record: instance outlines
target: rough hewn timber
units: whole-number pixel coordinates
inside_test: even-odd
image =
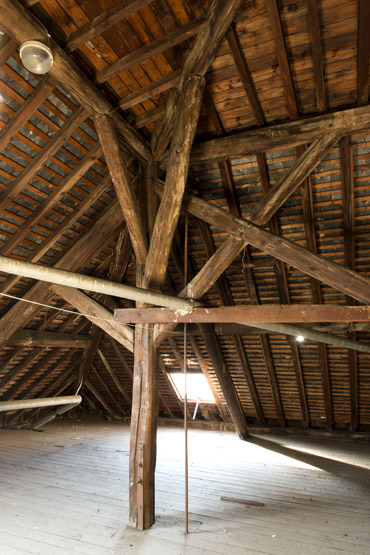
[[[171,33],[165,35],[153,43],[148,44],[142,47],[138,50],[134,51],[115,62],[96,72],[96,80],[98,83],[102,83],[140,63],[186,40],[199,32],[204,23],[204,18],[200,18],[189,23],[184,27],[177,29]]]
[[[92,83],[60,46],[50,37],[48,43],[53,52],[55,62],[48,73],[68,92],[81,103],[90,114],[94,116],[98,114],[110,114],[113,108],[103,95]],[[14,41],[20,44],[28,40],[34,40],[45,36],[45,30],[35,18],[16,0],[3,0],[1,5],[0,18],[0,25]],[[138,134],[118,113],[113,112],[112,117],[125,143],[143,160],[150,160],[151,154],[147,144]]]
[[[273,150],[277,148],[291,148],[304,144],[308,144],[321,135],[330,133],[345,135],[368,129],[370,125],[370,104],[360,107],[328,113],[317,116],[302,118],[297,120],[242,132],[227,136],[206,141],[193,146],[190,159],[190,164],[197,164],[202,162],[219,161],[223,159],[248,156]],[[167,164],[167,154],[162,161],[163,165]]]
[[[100,141],[112,179],[119,202],[124,216],[138,264],[144,264],[147,254],[146,239],[144,231],[139,215],[138,203],[131,184],[126,164],[123,158],[115,128],[113,123],[109,117],[104,115],[95,117],[95,124],[99,135]]]
[[[133,332],[131,328],[127,326],[120,326],[115,324],[112,313],[92,299],[80,291],[74,288],[58,285],[52,285],[51,290],[61,297],[74,307],[93,323],[102,329],[117,341],[124,346],[130,351],[133,351]]]
[[[209,9],[206,21],[198,34],[193,46],[186,59],[181,76],[176,86],[172,90],[166,105],[165,113],[157,124],[152,139],[152,148],[153,156],[157,161],[161,158],[169,143],[174,123],[174,117],[187,80],[193,74],[204,76],[210,64],[221,41],[232,21],[241,3],[241,0],[229,0],[227,3],[222,0],[214,0]]]
[[[91,337],[87,335],[68,333],[44,331],[23,329],[24,330],[19,330],[13,335],[9,341],[10,345],[32,346],[51,347],[74,348],[89,348],[91,341]]]
[[[67,43],[67,47],[69,51],[73,51],[80,46],[114,26],[121,21],[125,19],[150,3],[153,0],[123,0],[118,4],[107,10],[72,33],[68,38]]]
[[[183,195],[187,179],[190,150],[194,137],[200,109],[205,79],[193,74],[186,83],[177,116],[170,151],[170,164],[166,176],[163,194],[156,218],[145,268],[145,286],[150,289],[159,289],[164,283],[173,236],[176,228],[181,209]]]

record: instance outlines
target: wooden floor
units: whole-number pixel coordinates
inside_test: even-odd
[[[128,513],[128,468],[129,426],[120,423],[90,422],[67,419],[49,424],[42,433],[11,430],[0,430],[0,555],[38,554],[53,555],[77,553],[89,554],[152,554],[169,555],[227,554],[232,555],[261,553],[290,555],[370,553],[370,444],[317,439],[269,436],[255,439],[253,443],[242,442],[234,434],[194,430],[190,431],[190,535],[184,537],[183,438],[181,430],[160,428],[158,442],[157,499],[157,522],[151,530],[141,534],[127,527]],[[261,503],[263,507],[220,500],[223,496]],[[273,447],[275,451],[265,450],[266,446]]]

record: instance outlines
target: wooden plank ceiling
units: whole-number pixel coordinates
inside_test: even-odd
[[[204,92],[183,206],[189,214],[187,273],[195,295],[209,305],[310,304],[339,305],[370,304],[369,284],[370,178],[369,34],[370,12],[367,0],[246,0],[239,9],[206,74]],[[137,264],[146,256],[146,233],[152,229],[157,196],[144,208],[148,188],[161,196],[167,157],[148,171],[149,144],[196,37],[206,20],[211,1],[183,0],[25,0],[12,3],[46,29],[77,68],[87,89],[85,97],[58,73],[41,78],[24,70],[17,49],[26,32],[20,23],[11,30],[0,13],[0,109],[0,254],[135,285]],[[350,322],[307,324],[317,335],[298,344],[287,328],[271,330],[234,324],[188,325],[188,361],[191,371],[205,373],[218,402],[202,406],[198,419],[230,421],[227,404],[216,375],[226,366],[249,424],[370,431],[370,358],[363,348],[370,340],[369,322]],[[77,311],[69,295],[28,279],[0,273],[0,400],[75,393],[82,384],[83,410],[122,417],[130,415],[134,353]],[[160,328],[160,413],[170,418],[184,414],[169,379],[168,372],[181,370],[184,347],[182,327]],[[176,296],[184,287],[185,209],[177,224],[164,289]],[[27,424],[39,416],[37,411],[2,414],[3,425]],[[101,304],[108,315],[116,308],[133,308],[131,301],[88,294]],[[82,296],[78,309],[90,314],[90,301]],[[265,230],[257,243],[258,228],[248,227],[243,217]],[[234,219],[212,212],[215,207],[231,213]],[[158,129],[154,139],[159,151],[163,138]],[[23,298],[54,307],[27,304],[16,299]],[[114,151],[107,149],[107,139],[118,142]],[[333,345],[333,336],[353,342]],[[141,218],[128,218],[129,209]]]

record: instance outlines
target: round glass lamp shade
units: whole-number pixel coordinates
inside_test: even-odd
[[[49,71],[53,64],[54,58],[51,49],[44,44],[38,41],[33,40],[24,42],[20,47],[20,51],[19,51],[22,62],[25,68],[32,73],[39,74],[45,74]]]

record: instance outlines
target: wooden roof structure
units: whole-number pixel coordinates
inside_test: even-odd
[[[206,376],[217,402],[201,405],[199,420],[234,422],[240,437],[248,436],[248,425],[357,431],[370,431],[370,325],[365,308],[370,304],[369,256],[370,206],[369,3],[365,0],[124,0],[3,0],[0,12],[0,162],[1,256],[195,300],[207,307],[229,307],[211,322],[200,322],[196,308],[187,329],[186,354],[189,368]],[[134,308],[133,300],[79,290],[4,272],[0,262],[0,400],[54,396],[81,391],[84,411],[123,417],[133,414],[135,463],[155,453],[156,393],[158,387],[160,416],[182,417],[184,409],[169,380],[169,372],[183,369],[184,329],[175,322],[134,326],[114,321],[113,310]],[[50,46],[55,62],[47,76],[32,74],[22,66],[18,46],[28,40],[40,40]],[[30,425],[39,419],[40,410],[1,413],[3,426]],[[132,519],[140,528],[150,525],[150,513],[139,523],[133,499]],[[241,308],[254,309],[254,320],[249,310],[240,320]],[[140,467],[130,469],[137,478]]]

